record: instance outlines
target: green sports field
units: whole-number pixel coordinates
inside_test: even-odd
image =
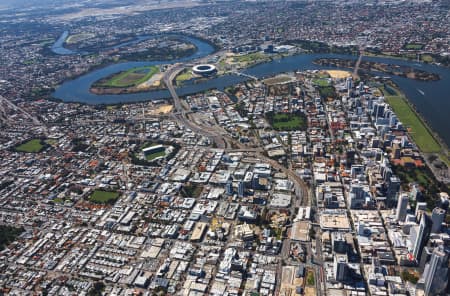
[[[422,44],[414,43],[410,43],[406,45],[405,44],[405,49],[410,50],[420,50],[425,46]]]
[[[108,191],[99,190],[95,190],[91,195],[89,199],[91,202],[95,203],[104,204],[108,203],[112,203],[118,199],[119,195],[119,193],[118,192]]]
[[[320,87],[325,87],[330,85],[329,81],[327,79],[319,78],[320,79],[315,79],[312,81],[314,85],[316,85]]]
[[[31,140],[26,142],[16,147],[15,150],[19,152],[36,153],[41,151],[44,147],[40,139],[33,139]]]
[[[178,75],[177,75],[175,80],[176,80],[177,85],[179,85],[183,83],[185,81],[192,79],[194,77],[192,73],[191,69],[186,69]]]
[[[165,151],[159,151],[161,152],[157,152],[146,155],[146,160],[150,161],[155,159],[159,157],[163,157],[167,154],[166,153]]]
[[[96,34],[86,33],[82,33],[78,34],[71,35],[67,38],[66,43],[69,44],[73,44],[78,43],[85,40],[90,39],[96,36],[94,35]]]
[[[253,53],[242,55],[237,55],[233,57],[234,61],[238,63],[253,63],[259,61],[264,61],[269,59],[269,57],[262,53],[258,52],[254,53]]]
[[[134,68],[127,71],[121,72],[111,77],[105,81],[99,83],[98,86],[103,87],[131,87],[136,86],[150,79],[151,77],[159,72],[159,68],[156,66],[149,66],[145,67]]]

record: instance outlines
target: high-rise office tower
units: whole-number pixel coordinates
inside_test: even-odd
[[[412,244],[412,252],[414,256],[415,260],[419,261],[420,259],[423,248],[426,244],[429,238],[429,237],[431,230],[431,225],[432,223],[429,217],[425,214],[423,214],[421,218],[420,223],[419,225],[414,227],[411,229],[410,240]]]
[[[432,222],[431,234],[432,233],[439,233],[441,230],[442,224],[444,221],[446,213],[445,210],[438,207],[437,207],[433,209],[431,218]]]
[[[397,221],[405,222],[404,221],[406,217],[408,201],[409,201],[409,198],[407,194],[401,194],[399,198],[398,199],[396,214],[396,217]]]
[[[392,176],[389,181],[386,194],[386,202],[388,207],[392,207],[395,206],[396,199],[398,194],[400,190],[400,183],[401,183],[400,179],[396,176]]]
[[[427,207],[427,203],[425,202],[417,202],[416,207],[415,214],[417,221],[420,221],[422,214],[426,211]]]
[[[227,182],[226,187],[226,194],[229,195],[233,195],[233,186],[232,181],[230,178]]]
[[[239,181],[238,186],[238,195],[239,197],[243,197],[244,196],[245,186],[243,181]]]
[[[333,271],[334,271],[335,280],[339,282],[342,282],[346,280],[348,273],[348,268],[347,263],[348,265],[348,260],[347,255],[341,254],[335,254],[334,259]]]
[[[444,295],[448,282],[448,259],[449,253],[441,246],[433,250],[430,261],[426,266],[423,274],[423,278],[425,295],[427,296]]]

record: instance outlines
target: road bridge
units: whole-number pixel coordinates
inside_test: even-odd
[[[358,76],[358,72],[360,64],[361,63],[364,52],[364,48],[362,47],[360,47],[360,54],[356,63],[355,66],[353,73],[353,75],[352,75],[355,80]]]
[[[249,78],[253,80],[259,80],[259,78],[255,76],[248,74],[236,71],[232,71],[228,73],[236,75]]]

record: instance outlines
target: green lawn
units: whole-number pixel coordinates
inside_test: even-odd
[[[96,36],[94,35],[96,34],[86,33],[82,33],[78,34],[71,35],[66,39],[66,43],[69,44],[73,44],[78,43],[85,40],[90,39]]]
[[[321,78],[319,79],[315,79],[312,81],[314,85],[320,86],[321,87],[325,87],[330,85],[329,81],[327,79],[323,79]]]
[[[147,155],[145,155],[145,159],[149,161],[151,161],[157,158],[158,157],[166,156],[166,149],[164,149],[164,151],[155,152]],[[141,148],[141,150],[150,147],[159,145],[156,143],[145,143]]]
[[[405,49],[410,50],[421,50],[424,46],[423,44],[411,43],[406,45],[405,44]]]
[[[315,277],[313,271],[312,272],[311,270],[307,272],[306,280],[306,284],[309,286],[314,286],[315,284]]]
[[[165,151],[159,151],[161,152],[157,152],[146,155],[146,160],[150,161],[155,159],[159,157],[164,157],[166,155]]]
[[[220,69],[224,69],[225,68],[227,64],[225,59],[221,59],[218,64],[220,68]]]
[[[180,192],[183,197],[189,197],[198,198],[201,194],[203,190],[203,186],[202,186],[194,184],[190,185],[187,185],[183,186]]]
[[[176,76],[176,81],[177,85],[180,84],[185,81],[189,80],[193,78],[193,75],[191,69],[190,69],[183,71],[183,72]]]
[[[119,193],[117,192],[106,191],[100,190],[95,190],[91,195],[89,199],[91,202],[96,203],[102,204],[111,203],[115,202],[118,198],[119,197]]]
[[[277,76],[263,80],[264,84],[268,85],[272,85],[284,83],[292,81],[292,78],[286,75],[279,75]]]
[[[58,203],[63,203],[66,201],[64,199],[60,198],[57,198],[53,199],[53,202]]]
[[[31,65],[35,64],[36,61],[32,59],[28,60],[26,60],[22,63],[26,65]]]
[[[420,118],[411,107],[407,102],[405,97],[398,90],[391,88],[389,89],[382,88],[386,100],[393,109],[399,118],[399,119],[405,126],[409,128],[409,132],[411,136],[422,152],[427,153],[435,153],[441,151],[441,146],[435,139]]]
[[[234,57],[234,61],[240,63],[251,63],[259,61],[268,60],[269,58],[269,57],[262,53],[258,52],[254,53],[252,53],[244,55],[238,55]]]
[[[41,151],[44,147],[41,140],[39,139],[33,139],[20,145],[15,148],[15,150],[19,152],[36,153]]]
[[[276,238],[277,240],[281,240],[282,238],[283,232],[281,228],[276,228],[275,231]]]
[[[335,86],[330,85],[328,86],[318,86],[317,89],[319,92],[320,97],[324,99],[331,98],[336,98],[336,91],[334,87]]]
[[[306,122],[304,118],[298,115],[294,114],[282,113],[278,113],[273,116],[273,121],[272,126],[273,124],[274,129],[281,130],[296,130],[300,129],[305,126],[306,126]]]
[[[400,178],[402,180],[406,182],[407,183],[414,183],[416,182],[425,187],[428,187],[433,181],[431,177],[427,175],[425,171],[423,169],[415,168],[416,169],[408,170],[397,170],[396,173]]]
[[[445,152],[441,152],[439,155],[439,159],[447,165],[447,167],[450,167],[450,159]]]
[[[424,62],[430,63],[434,61],[434,59],[431,55],[425,54],[423,55],[421,55],[421,60]]]
[[[98,87],[99,86],[108,87],[131,87],[136,86],[150,79],[151,77],[159,72],[159,68],[156,66],[148,66],[144,67],[134,68],[127,71],[121,72],[113,76],[109,79],[103,82],[99,83]]]

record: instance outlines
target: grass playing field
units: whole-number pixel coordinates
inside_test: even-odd
[[[177,75],[175,80],[176,80],[177,85],[182,84],[182,82],[189,80],[193,78],[193,75],[191,69],[186,69],[188,70],[185,70],[178,75]]]
[[[321,87],[325,87],[330,85],[329,81],[326,79],[315,79],[311,82],[313,82],[313,84]]]
[[[145,67],[134,68],[127,71],[121,72],[113,76],[105,81],[98,84],[98,86],[105,87],[131,87],[136,86],[150,79],[151,77],[159,72],[159,68],[156,66],[149,66]]]
[[[104,204],[108,203],[112,203],[117,200],[118,196],[119,198],[119,193],[117,192],[106,191],[100,190],[95,190],[91,195],[89,199],[91,202],[95,203]]]
[[[263,82],[267,85],[273,85],[288,82],[292,80],[292,78],[286,75],[279,75],[277,76],[263,80]]]
[[[420,57],[423,62],[425,62],[430,63],[434,61],[433,57],[431,55],[423,54],[425,55],[421,55]]]
[[[26,142],[16,147],[15,150],[19,152],[36,153],[41,151],[44,147],[40,139],[33,139],[31,140]]]
[[[258,61],[264,60],[268,60],[269,59],[265,54],[258,52],[254,53],[253,53],[242,55],[237,55],[233,57],[234,61],[234,62],[243,63],[252,63]]]
[[[422,44],[411,43],[406,45],[405,44],[405,49],[410,50],[420,50],[425,46]]]
[[[95,34],[87,33],[81,33],[79,34],[70,35],[67,39],[66,42],[68,44],[73,44],[95,37]]]
[[[166,155],[165,151],[159,151],[161,152],[157,152],[146,155],[146,160],[150,161],[155,159],[159,157],[164,157]]]

